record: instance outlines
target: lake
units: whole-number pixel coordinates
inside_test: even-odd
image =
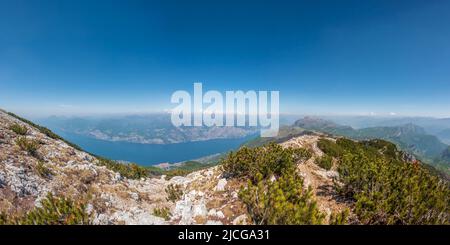
[[[204,141],[168,144],[144,144],[124,142],[114,142],[96,139],[81,135],[55,130],[56,133],[69,141],[78,145],[86,151],[93,154],[116,160],[122,160],[136,163],[142,165],[153,165],[166,162],[172,163],[190,160],[218,153],[227,152],[238,148],[243,144],[256,136],[248,136],[244,138],[232,139],[217,139]]]

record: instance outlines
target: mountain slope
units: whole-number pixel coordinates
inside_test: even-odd
[[[87,212],[93,224],[245,224],[251,222],[248,212],[238,195],[239,189],[247,182],[243,180],[223,177],[221,166],[211,167],[193,172],[185,176],[176,176],[169,179],[162,176],[135,178],[143,175],[135,169],[132,174],[128,174],[129,168],[123,168],[124,165],[93,156],[69,145],[57,136],[49,137],[46,130],[34,124],[30,125],[0,110],[0,183],[0,212],[13,216],[23,215],[41,205],[49,193],[85,203]],[[305,171],[302,175],[308,185],[312,186],[314,193],[319,192],[322,187],[330,188],[335,174],[317,167],[312,159],[301,168]],[[335,192],[324,195],[317,195],[320,210],[330,218],[331,214],[350,207],[345,204],[340,204],[335,201]],[[303,147],[317,150],[316,143],[319,137],[305,135],[295,139],[295,142],[287,141],[285,145],[299,144]],[[21,137],[29,141],[35,141],[39,145],[33,154],[21,148],[17,142]],[[168,200],[175,191],[167,191],[170,186],[183,193],[174,200]],[[24,135],[20,135],[10,128],[14,125],[26,128]],[[163,215],[170,212],[170,217]]]
[[[0,110],[0,213],[5,213],[11,215],[21,215],[31,210],[51,193],[55,196],[63,196],[86,203],[86,211],[90,214],[92,224],[188,224],[214,222],[232,223],[235,218],[244,213],[238,211],[237,198],[230,195],[216,194],[213,187],[218,184],[220,172],[215,167],[195,172],[185,177],[179,176],[166,180],[162,177],[133,179],[127,178],[117,172],[112,171],[105,166],[100,159],[70,146],[62,140],[53,138],[43,133],[38,129]],[[181,200],[176,203],[166,200],[168,196],[166,189],[169,185],[179,185],[185,194]],[[172,220],[166,220],[155,215],[155,210],[160,210],[166,208],[173,210]],[[32,151],[28,148],[22,148],[20,142],[35,143],[36,149]],[[25,128],[23,135],[17,133],[13,130],[13,126]],[[228,212],[226,217],[217,213],[221,208],[232,210]],[[202,217],[202,220],[194,220],[195,216]],[[212,199],[216,203],[209,203]]]
[[[396,143],[401,149],[417,156],[422,160],[432,165],[443,165],[447,170],[450,166],[448,161],[447,163],[443,162],[442,155],[449,145],[440,142],[438,138],[432,135],[428,135],[423,128],[417,126],[412,124],[406,124],[401,126],[383,127],[375,127],[359,129],[354,129],[348,126],[342,126],[326,120],[315,118],[306,117],[297,121],[294,125],[295,126],[310,130],[314,130],[340,136],[344,136],[358,140],[373,139],[384,139]]]
[[[441,131],[439,131],[436,135],[445,142],[445,143],[450,144],[450,127],[449,129],[445,129]]]

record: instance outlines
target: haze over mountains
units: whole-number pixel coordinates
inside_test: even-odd
[[[206,140],[222,138],[238,138],[247,136],[255,133],[257,129],[250,127],[183,127],[177,128],[172,125],[170,121],[170,115],[166,113],[156,113],[152,114],[119,116],[74,116],[70,117],[60,116],[53,116],[36,120],[40,123],[53,129],[73,133],[79,134],[99,139],[111,141],[121,141],[137,143],[158,144],[164,144]],[[384,116],[329,116],[326,115],[314,117],[325,119],[340,125],[346,125],[356,129],[375,127],[392,127],[412,124],[421,127],[424,131],[424,133],[436,136],[443,143],[450,144],[450,118],[416,117]],[[280,117],[280,125],[291,125],[299,119],[308,115],[292,115],[282,114]]]
[[[442,169],[447,172],[449,171],[450,163],[448,156],[449,149],[449,145],[444,143],[436,136],[429,133],[423,128],[414,124],[410,123],[394,126],[378,126],[356,129],[350,126],[346,126],[335,123],[331,121],[312,117],[306,117],[295,122],[293,126],[309,130],[313,130],[328,133],[334,135],[348,137],[357,140],[378,139],[382,139],[390,141],[396,144],[401,149],[412,154],[424,162]],[[422,119],[422,123],[428,122],[428,125],[438,125],[436,122],[432,124],[433,119]],[[398,122],[408,122],[405,118],[402,121],[398,120]],[[438,118],[433,121],[438,121]]]
[[[118,141],[134,143],[151,144],[166,144],[187,142],[200,141],[215,139],[225,139],[242,138],[256,133],[257,128],[251,127],[177,127],[173,126],[170,120],[170,114],[163,113],[158,114],[136,115],[101,117],[57,117],[55,116],[39,120],[40,123],[54,130],[68,132],[108,141]]]
[[[390,116],[389,117],[383,116],[378,117],[376,116],[321,116],[321,118],[327,119],[339,124],[346,125],[350,126],[354,128],[362,128],[384,126],[398,126],[408,124],[413,124],[421,127],[429,134],[434,135],[438,138],[445,143],[450,144],[450,118],[417,117],[412,117]]]
[[[286,140],[290,137],[306,130],[318,131],[338,136],[344,136],[358,140],[373,139],[384,139],[390,141],[419,159],[448,173],[450,164],[450,150],[448,145],[450,137],[450,119],[442,119],[427,117],[386,117],[364,116],[337,116],[305,117],[293,115],[284,115],[279,118],[285,127],[281,129],[279,139]],[[97,117],[51,117],[39,120],[38,122],[58,132],[63,132],[75,134],[90,138],[108,141],[147,144],[162,144],[183,143],[216,139],[240,139],[257,134],[257,128],[247,127],[174,127],[170,121],[170,115],[166,113],[157,114]],[[259,140],[255,142],[267,142],[273,139]]]
[[[247,136],[256,133],[257,128],[247,127],[183,127],[177,128],[172,125],[170,121],[170,115],[166,113],[155,113],[151,114],[118,116],[54,116],[37,119],[38,122],[53,129],[87,136],[99,139],[111,141],[120,141],[149,144],[166,144],[214,139],[227,138],[238,138]],[[337,116],[321,115],[313,117],[324,119],[342,125],[346,125],[356,129],[375,127],[392,127],[413,124],[422,128],[425,133],[436,136],[442,143],[450,144],[450,118],[416,117],[384,116]],[[301,118],[308,117],[308,115],[296,115],[282,114],[280,117],[280,125],[291,125]]]

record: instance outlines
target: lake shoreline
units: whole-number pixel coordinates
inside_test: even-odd
[[[59,130],[51,129],[72,143],[79,145],[83,149],[90,153],[111,159],[126,162],[130,162],[145,166],[153,166],[165,163],[173,164],[201,158],[207,156],[230,151],[239,148],[241,145],[257,136],[256,134],[250,135],[240,138],[222,139],[224,138],[199,141],[185,142],[181,143],[161,144],[147,144],[116,141],[101,140],[86,136],[73,133],[70,133]]]

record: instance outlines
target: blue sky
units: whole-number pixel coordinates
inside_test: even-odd
[[[170,97],[175,90],[192,90],[193,82],[202,82],[205,90],[280,90],[281,111],[287,113],[316,114],[386,115],[390,114],[450,117],[450,1],[393,1],[389,0],[341,1],[171,1],[88,1],[0,0],[0,107],[23,115],[42,116],[58,114],[128,113],[161,111],[171,108]]]

